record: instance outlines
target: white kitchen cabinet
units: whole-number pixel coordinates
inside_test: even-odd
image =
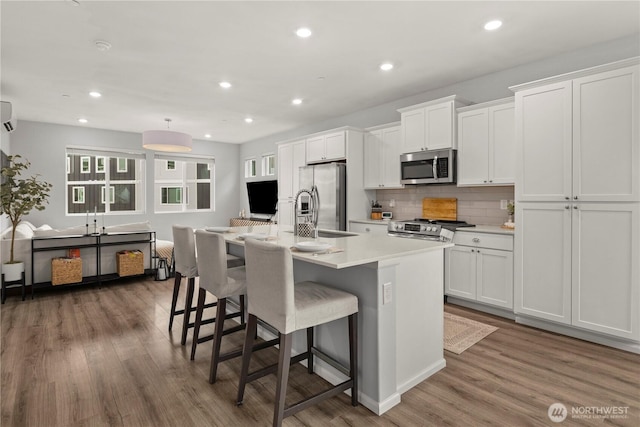
[[[516,178],[516,200],[521,201],[640,201],[640,148],[638,131],[639,103],[639,66],[635,65],[539,86],[530,87],[523,85],[513,88],[516,92],[516,137],[517,141],[516,162],[519,166]]]
[[[458,231],[454,236],[454,242],[457,246],[445,250],[445,294],[494,306],[509,309],[513,309],[513,236],[485,233],[462,232]]]
[[[401,126],[396,125],[390,126],[371,128],[365,135],[364,156],[364,184],[366,189],[395,188],[401,188],[405,187],[400,183]]]
[[[346,140],[344,131],[315,136],[306,139],[306,163],[312,163],[325,162],[335,160],[342,160],[346,158]]]
[[[362,222],[350,221],[349,226],[349,231],[366,234],[381,235],[387,235],[387,223],[380,223]]]
[[[401,153],[406,153],[438,149],[456,148],[456,109],[469,103],[459,99],[454,95],[397,110],[401,113],[402,145]]]
[[[278,224],[293,225],[293,200],[299,188],[299,168],[305,165],[305,140],[278,145]]]
[[[516,206],[516,222],[520,231],[516,233],[515,260],[515,312],[633,340],[640,339],[640,285],[639,262],[640,208],[638,204],[620,203],[522,203]]]
[[[513,97],[458,109],[458,151],[457,186],[494,185],[512,185],[515,181],[515,122]]]

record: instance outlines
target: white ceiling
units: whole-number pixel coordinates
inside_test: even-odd
[[[135,132],[167,128],[163,118],[172,118],[171,130],[186,132],[201,140],[208,132],[216,142],[242,143],[335,117],[553,55],[640,32],[640,1],[528,1],[422,1],[284,2],[262,1],[82,1],[75,7],[73,1],[4,1],[0,1],[1,25],[1,99],[12,102],[19,119]],[[483,23],[496,17],[504,21],[502,29],[486,33]],[[300,39],[293,33],[299,26],[308,26],[314,33],[309,39]],[[96,40],[107,40],[113,47],[105,53],[95,49]],[[384,73],[377,67],[384,61],[393,61],[396,69]],[[94,89],[104,94],[101,99],[92,99],[87,94]],[[226,79],[234,85],[226,91],[217,84]],[[290,104],[294,97],[304,98],[303,105],[295,107]],[[76,122],[81,116],[90,120],[85,126]],[[250,126],[243,121],[248,115],[255,119]]]

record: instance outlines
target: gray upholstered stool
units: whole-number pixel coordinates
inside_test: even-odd
[[[274,327],[278,331],[280,344],[273,426],[280,426],[284,418],[326,398],[334,396],[350,388],[352,405],[358,405],[357,369],[357,323],[358,301],[355,295],[313,282],[305,282],[294,284],[292,255],[289,249],[269,243],[249,239],[245,241],[245,257],[247,280],[248,310],[249,315],[243,353],[242,366],[237,401],[238,405],[242,404],[246,383],[275,371],[274,365],[250,374],[248,371],[258,318]],[[291,364],[308,358],[308,372],[313,373],[313,354],[322,355],[322,359],[349,376],[349,379],[328,390],[285,408],[285,400],[290,362]],[[348,316],[350,364],[348,370],[332,358],[313,346],[313,327],[325,323]],[[307,329],[307,352],[291,358],[293,331]]]

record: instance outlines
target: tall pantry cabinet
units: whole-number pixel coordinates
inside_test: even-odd
[[[514,311],[525,318],[539,319],[637,343],[640,339],[640,225],[639,59],[633,59],[514,87],[516,120],[516,210]]]

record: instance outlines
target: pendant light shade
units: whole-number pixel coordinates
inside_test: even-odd
[[[144,131],[142,135],[142,142],[143,148],[157,151],[178,152],[188,152],[192,150],[192,137],[189,135],[184,133],[167,130],[151,130],[149,131]],[[165,119],[168,125],[171,119]]]

